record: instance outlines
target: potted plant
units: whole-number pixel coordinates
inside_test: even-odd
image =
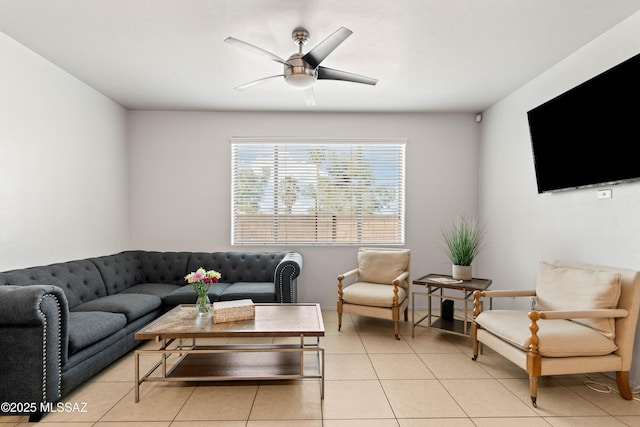
[[[472,276],[471,265],[474,259],[483,248],[484,231],[484,226],[479,226],[477,218],[461,214],[452,223],[448,230],[442,230],[442,234],[446,247],[446,252],[452,264],[452,277],[457,280],[471,280]]]

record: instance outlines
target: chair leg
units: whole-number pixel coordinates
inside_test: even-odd
[[[474,322],[472,325],[472,331],[473,349],[473,353],[472,360],[477,360],[479,352],[479,342],[477,339],[477,329],[478,325]]]
[[[408,307],[407,307],[404,312],[404,321],[408,321]]]
[[[616,371],[616,379],[619,392],[622,397],[627,400],[633,400],[633,394],[629,382],[629,371]]]
[[[531,376],[529,377],[530,383],[530,394],[533,407],[537,407],[537,377],[535,376]]]
[[[399,316],[400,318],[399,307],[395,304],[392,308],[392,322],[393,320],[395,338],[398,340],[400,339],[399,336]]]
[[[342,304],[342,300],[340,299],[338,299],[337,303],[338,323],[338,331],[342,330],[341,329],[342,319],[343,309]]]

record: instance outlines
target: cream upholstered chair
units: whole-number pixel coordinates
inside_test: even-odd
[[[537,407],[537,378],[541,376],[598,372],[616,372],[617,386],[622,397],[629,400],[633,398],[628,376],[631,365],[634,346],[634,340],[640,302],[640,272],[631,270],[601,266],[558,262],[553,265],[541,261],[535,290],[517,290],[476,291],[474,302],[474,322],[472,328],[474,360],[478,357],[479,343],[485,344],[523,369],[529,374],[532,405]],[[485,298],[514,297],[531,297],[532,311],[516,310],[482,310],[483,305],[481,299]]]
[[[408,319],[410,249],[388,248],[358,248],[358,267],[348,272],[338,276],[338,299],[337,303],[338,319],[338,329],[341,329],[343,313],[349,313],[392,320],[396,339],[399,339],[399,321],[400,313],[404,312],[404,321]],[[345,284],[345,279],[349,279],[350,285]]]

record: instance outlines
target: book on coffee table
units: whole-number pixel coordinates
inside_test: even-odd
[[[428,280],[431,281],[440,283],[445,284],[456,284],[463,283],[463,280],[454,279],[450,277],[447,277],[438,276],[434,277],[429,277]]]

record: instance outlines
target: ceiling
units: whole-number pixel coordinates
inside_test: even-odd
[[[128,109],[257,111],[480,112],[640,9],[640,0],[435,0],[27,0],[0,0],[0,30],[4,33]],[[309,43],[302,49],[306,52],[343,25],[354,32],[321,65],[380,79],[376,86],[325,80],[319,81],[314,86],[316,106],[307,107],[302,93],[279,79],[239,92],[234,87],[264,77],[282,73],[282,65],[223,42],[228,35],[255,45],[286,59],[298,50],[291,38],[292,29],[303,25],[310,33]]]

